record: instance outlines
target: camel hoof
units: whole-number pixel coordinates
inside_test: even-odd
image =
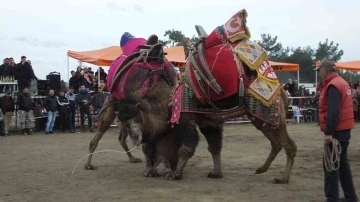
[[[181,180],[182,178],[182,174],[181,174],[178,172],[170,172],[172,173],[168,173],[166,176],[166,179],[169,180]]]
[[[275,178],[273,181],[274,184],[288,184],[288,180],[280,179],[279,178]]]
[[[97,170],[98,168],[96,166],[85,164],[84,167],[85,170]]]
[[[156,177],[157,175],[157,173],[155,169],[153,168],[147,168],[146,170],[145,168],[144,175],[146,177]]]
[[[138,163],[142,162],[142,160],[138,158],[131,158],[130,161],[130,163]]]
[[[261,174],[267,172],[267,170],[262,168],[262,167],[258,169],[257,169],[255,173],[256,174]]]
[[[218,174],[214,174],[213,172],[209,172],[208,176],[206,177],[211,178],[223,178],[223,174],[221,172]]]

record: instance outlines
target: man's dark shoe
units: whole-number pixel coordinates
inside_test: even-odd
[[[32,135],[31,131],[29,130],[31,129],[25,129],[25,130],[28,135]]]
[[[25,135],[29,135],[27,134],[25,129],[22,129],[21,132],[21,134]]]

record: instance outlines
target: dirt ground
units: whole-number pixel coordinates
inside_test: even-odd
[[[41,133],[30,136],[15,135],[8,137],[0,137],[0,202],[64,202],[127,201],[167,202],[172,201],[203,202],[220,201],[266,202],[264,201],[281,202],[285,201],[300,202],[323,201],[323,177],[321,160],[323,149],[323,136],[314,124],[288,124],[288,130],[298,146],[298,151],[291,180],[288,185],[272,185],[273,178],[281,176],[285,169],[286,158],[283,150],[277,157],[267,173],[259,175],[254,174],[256,169],[263,164],[270,150],[270,145],[267,139],[250,124],[234,124],[226,126],[224,140],[222,158],[224,178],[220,179],[209,179],[205,177],[212,168],[212,160],[203,135],[195,155],[189,162],[184,173],[184,179],[180,181],[167,181],[164,177],[154,178],[147,178],[143,176],[144,162],[137,164],[129,164],[127,155],[113,152],[96,154],[93,159],[93,164],[100,168],[95,171],[87,171],[83,169],[85,159],[79,164],[74,174],[71,173],[77,161],[82,157],[87,154],[89,141],[93,138],[94,133],[86,133],[45,135]],[[359,128],[352,130],[353,135],[349,149],[350,159],[356,188],[359,194],[360,186],[360,155],[359,151],[360,141]],[[123,151],[117,140],[118,132],[114,127],[102,139],[96,151],[111,149]],[[133,153],[137,157],[144,159],[141,149],[137,148]],[[132,144],[128,142],[132,149]]]

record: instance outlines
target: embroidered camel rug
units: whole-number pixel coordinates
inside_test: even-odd
[[[195,52],[198,64],[203,64],[200,60],[201,58],[199,54],[203,54],[210,72],[224,92],[216,93],[204,80],[200,80],[197,71],[192,62],[188,61],[185,70],[185,76],[184,80],[185,84],[181,84],[176,90],[172,99],[173,116],[170,122],[175,123],[179,118],[180,112],[205,113],[215,113],[216,111],[212,107],[202,108],[201,104],[207,104],[207,96],[212,101],[218,101],[233,95],[237,93],[242,94],[241,89],[244,89],[244,98],[247,112],[275,126],[278,124],[278,114],[279,95],[281,86],[267,58],[266,51],[256,43],[249,40],[250,36],[250,32],[246,25],[246,21],[247,13],[245,9],[238,12],[234,15],[224,24],[214,29],[204,40],[204,48],[203,52]],[[195,96],[200,102],[193,101]],[[202,91],[201,87],[205,88]]]

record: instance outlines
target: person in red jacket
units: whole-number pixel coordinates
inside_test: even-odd
[[[322,79],[322,87],[319,102],[319,110],[320,128],[325,136],[325,144],[331,144],[333,139],[336,138],[339,142],[341,146],[340,162],[340,166],[338,170],[329,172],[323,164],[325,183],[325,195],[327,199],[326,202],[339,202],[339,179],[347,202],[357,202],[358,200],[355,190],[352,177],[350,165],[348,159],[347,151],[351,134],[350,134],[355,125],[354,121],[353,112],[352,92],[347,82],[336,73],[335,62],[329,60],[325,60],[314,70],[319,71],[320,76]]]

